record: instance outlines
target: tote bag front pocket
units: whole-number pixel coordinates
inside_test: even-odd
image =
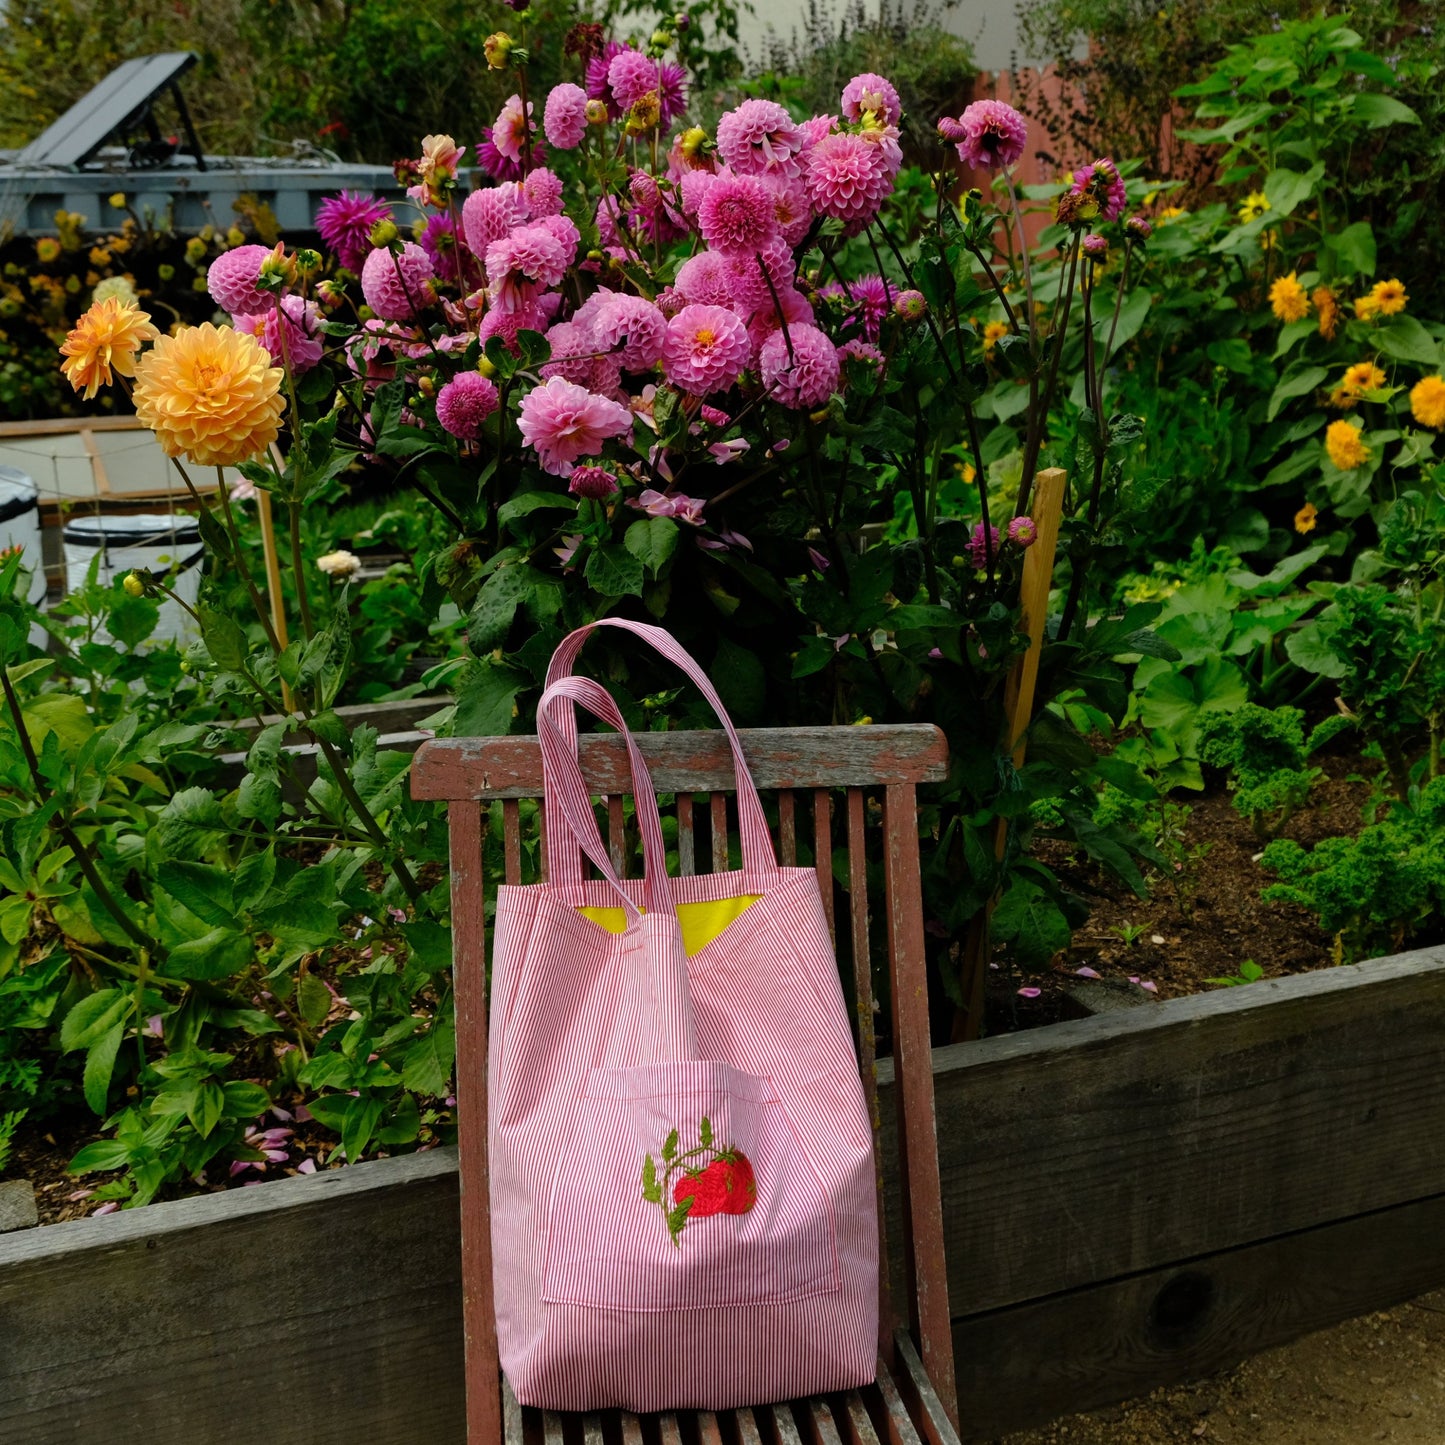
[[[550,1188],[542,1301],[620,1311],[645,1312],[778,1303],[834,1293],[840,1288],[833,1211],[819,1177],[771,1083],[717,1061],[689,1061],[591,1072],[575,1110]]]

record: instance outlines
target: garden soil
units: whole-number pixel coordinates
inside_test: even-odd
[[[1445,1292],[1437,1292],[1402,1306],[1353,1320],[1259,1355],[1235,1368],[1201,1381],[1161,1390],[1128,1404],[1070,1417],[1034,1431],[1008,1435],[994,1445],[1196,1445],[1374,1445],[1445,1445]]]

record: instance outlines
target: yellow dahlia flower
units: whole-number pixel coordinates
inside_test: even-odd
[[[1375,312],[1385,316],[1396,314],[1403,311],[1409,299],[1402,282],[1397,279],[1377,282],[1372,288],[1369,297]]]
[[[1438,374],[1423,378],[1410,391],[1411,410],[1414,419],[1422,425],[1437,429],[1445,428],[1445,378]]]
[[[1317,510],[1313,503],[1308,502],[1295,514],[1294,526],[1297,533],[1305,534],[1316,528]]]
[[[160,339],[138,366],[134,397],[138,419],[154,432],[167,456],[183,455],[199,465],[230,466],[255,457],[276,439],[285,402],[280,393],[283,371],[272,365],[269,353],[252,335],[206,323]]]
[[[1326,449],[1332,463],[1342,471],[1353,470],[1365,465],[1371,458],[1370,449],[1363,443],[1359,430],[1346,421],[1341,420],[1329,423],[1326,433]]]
[[[1360,362],[1348,368],[1339,386],[1345,396],[1359,399],[1364,393],[1377,390],[1385,386],[1386,382],[1385,373],[1371,362]]]
[[[159,334],[148,315],[131,301],[112,294],[93,303],[68,334],[59,351],[66,358],[60,368],[76,391],[83,391],[87,400],[93,399],[101,385],[111,385],[114,372],[127,377],[135,374],[137,353],[145,342],[156,340]]]
[[[1310,308],[1309,297],[1297,279],[1296,272],[1278,278],[1271,287],[1269,295],[1274,315],[1282,322],[1289,323],[1299,321],[1308,315]]]

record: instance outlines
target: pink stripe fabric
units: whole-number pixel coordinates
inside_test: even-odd
[[[619,1406],[640,1411],[762,1403],[862,1385],[873,1378],[877,1335],[877,1237],[872,1138],[815,871],[777,866],[760,804],[733,735],[745,864],[743,871],[668,880],[653,785],[629,736],[646,877],[618,880],[598,833],[576,757],[575,702],[627,733],[613,700],[597,683],[567,676],[588,630],[584,628],[559,646],[538,716],[546,789],[550,882],[499,888],[492,980],[489,1126],[495,1287],[501,1362],[521,1403],[564,1410]],[[685,957],[675,907],[758,892],[762,896],[693,958]],[[660,629],[614,623],[638,634],[705,684],[698,666]],[[623,904],[627,929],[612,935],[577,911]],[[582,879],[582,852],[598,866],[602,879]],[[704,688],[732,735],[714,691]]]

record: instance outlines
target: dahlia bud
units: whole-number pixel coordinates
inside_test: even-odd
[[[294,259],[297,271],[303,276],[308,276],[319,270],[323,263],[323,258],[317,251],[307,248],[297,249]]]
[[[588,123],[598,126],[605,125],[608,119],[607,107],[603,101],[597,99],[593,99],[587,102],[585,113]]]
[[[912,289],[900,292],[895,299],[893,307],[895,314],[903,320],[914,322],[921,320],[927,312],[927,303],[921,292]]]
[[[659,29],[654,31],[650,39],[650,44],[653,49],[659,52],[665,51],[673,44],[674,36],[668,31],[664,29]]]
[[[390,246],[398,237],[398,228],[392,220],[388,218],[377,222],[372,228],[369,237],[372,246],[378,248]]]
[[[682,158],[690,167],[697,167],[713,148],[706,130],[699,126],[693,126],[683,133],[679,142],[679,151]]]
[[[661,110],[659,93],[655,90],[647,92],[637,100],[631,109],[625,127],[627,134],[635,136],[645,134],[655,129],[661,121]]]
[[[490,359],[484,355],[478,357],[477,368],[478,372],[483,376],[489,378],[493,377],[496,373],[496,367]]]
[[[122,584],[124,590],[130,597],[137,598],[144,596],[146,591],[146,579],[138,571],[131,571],[125,577]]]
[[[232,247],[238,247],[246,242],[246,234],[240,227],[233,225],[226,231],[226,242]]]
[[[284,242],[278,242],[275,247],[261,264],[256,284],[258,290],[273,292],[280,292],[297,284],[299,278],[297,261],[286,254]]]
[[[419,394],[423,397],[429,398],[435,395],[436,387],[434,379],[428,375],[421,375],[417,381],[417,387]]]
[[[124,192],[115,192],[108,198],[108,202],[111,207],[118,210],[126,209],[127,205],[127,200]]]
[[[1152,235],[1153,225],[1148,219],[1141,215],[1136,215],[1129,218],[1125,224],[1126,231],[1137,240],[1146,241]]]
[[[1107,256],[1109,248],[1107,239],[1102,235],[1095,233],[1090,233],[1083,238],[1082,247],[1085,256],[1092,261],[1101,261]]]
[[[484,51],[488,67],[495,70],[502,70],[508,67],[513,46],[512,38],[504,32],[495,32],[487,37],[484,43]]]
[[[315,297],[324,308],[331,309],[341,304],[344,299],[344,290],[335,281],[328,279],[319,283],[315,289]]]
[[[1038,536],[1038,528],[1032,518],[1027,516],[1018,516],[1010,522],[1007,529],[1008,540],[1021,549],[1026,549],[1036,541]]]
[[[680,32],[685,31],[691,26],[691,19],[688,13],[684,11],[679,11],[672,18],[672,23],[675,30]]]
[[[946,116],[939,119],[937,126],[937,131],[941,139],[947,142],[956,144],[966,139],[968,132],[958,119]]]
[[[617,493],[619,489],[615,476],[605,467],[593,465],[586,465],[575,468],[569,483],[569,493],[580,498],[601,501]]]

